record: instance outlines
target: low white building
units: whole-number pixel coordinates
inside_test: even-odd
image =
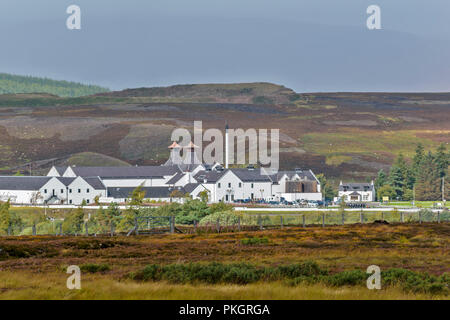
[[[88,177],[84,178],[80,177],[75,178],[40,176],[0,176],[0,201],[9,201],[14,204],[70,204],[79,205],[85,202],[88,204],[93,203],[96,197],[102,197],[106,196],[106,188],[98,177]]]
[[[374,184],[373,180],[371,183],[344,183],[341,181],[339,186],[338,197],[342,199],[346,202],[371,202],[375,201],[376,197],[376,193]]]
[[[78,205],[82,203],[91,204],[98,198],[100,202],[126,202],[135,188],[141,186],[146,193],[146,200],[165,201],[173,201],[172,191],[178,190],[178,200],[183,200],[187,195],[194,199],[200,198],[200,193],[207,190],[210,203],[222,202],[230,203],[239,200],[291,201],[302,200],[322,200],[322,196],[320,183],[311,170],[296,169],[292,171],[282,171],[272,175],[265,174],[257,167],[224,169],[218,162],[212,165],[199,163],[195,153],[197,147],[192,143],[183,148],[185,159],[191,159],[190,163],[177,161],[178,153],[182,148],[176,142],[170,146],[170,159],[162,166],[85,167],[70,166],[66,167],[53,166],[45,177],[0,177],[0,199],[9,200],[16,203],[28,203],[69,204]]]

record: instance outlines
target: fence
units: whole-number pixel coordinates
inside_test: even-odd
[[[228,216],[212,222],[202,223],[195,221],[190,225],[177,224],[174,216],[161,217],[157,216],[141,217],[135,218],[134,221],[118,219],[105,225],[100,225],[94,221],[86,221],[73,231],[63,230],[63,220],[45,221],[26,226],[10,226],[6,234],[11,236],[20,235],[71,235],[75,236],[120,235],[138,235],[168,233],[206,233],[225,232],[254,231],[274,228],[320,226],[331,226],[349,224],[359,224],[379,222],[384,223],[438,223],[450,221],[450,214],[448,210],[440,212],[425,211],[415,212],[346,212],[342,214],[337,212],[323,212],[299,214],[263,214]]]
[[[194,226],[186,229],[189,233],[196,232],[223,232],[246,231],[280,228],[296,226],[300,227],[317,226],[332,226],[350,224],[359,224],[379,222],[380,223],[433,223],[450,222],[450,213],[446,211],[434,213],[430,211],[425,212],[416,212],[412,213],[400,212],[344,212],[343,214],[335,212],[323,212],[300,214],[261,214],[247,215],[233,220],[219,219],[216,221],[201,225],[194,222]]]

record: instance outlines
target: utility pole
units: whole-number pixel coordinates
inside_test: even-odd
[[[443,175],[442,180],[442,200],[445,206],[445,178]]]
[[[413,207],[415,207],[415,183],[413,186]]]

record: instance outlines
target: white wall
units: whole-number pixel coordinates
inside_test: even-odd
[[[375,201],[375,193],[371,191],[356,191],[359,195],[360,195],[360,200],[358,201],[365,202],[370,202]],[[354,190],[351,190],[347,191],[339,191],[338,194],[339,198],[343,197],[341,196],[345,196],[345,200],[346,202],[350,202],[353,200],[350,200],[350,194],[354,192],[356,192]],[[356,201],[358,200],[354,200],[352,201]]]
[[[171,177],[164,177],[166,178],[150,179],[102,179],[103,182],[106,187],[137,187],[141,185],[145,187],[160,186],[166,186],[166,182],[170,180]]]
[[[84,199],[88,204],[93,204],[96,196],[102,197],[106,197],[106,190],[96,190],[90,185],[82,178],[78,176],[68,187],[68,195],[67,204],[81,205]]]
[[[231,171],[228,171],[214,184],[213,191],[211,189],[211,197],[210,202],[217,202],[221,201],[226,202],[232,202],[232,199],[242,199],[243,195],[243,183],[241,188],[238,184],[243,182]],[[228,201],[226,200],[228,195]]]
[[[55,177],[51,179],[43,186],[38,190],[41,196],[43,197],[43,201],[49,200],[53,195],[58,199],[54,199],[55,202],[60,202],[60,204],[62,200],[64,203],[67,199],[67,189],[65,185]]]
[[[268,200],[272,198],[273,193],[272,192],[272,182],[244,182],[243,185],[243,198],[241,199],[251,199],[253,193],[253,199],[264,199]]]
[[[54,177],[59,177],[60,175],[59,173],[54,166],[49,170],[49,173],[48,171],[47,176]]]
[[[319,191],[319,193],[281,193],[280,196],[281,197],[285,198],[287,201],[306,200],[312,200],[321,201],[322,199],[322,195]]]
[[[27,191],[21,190],[1,190],[0,193],[0,201],[6,201],[11,200],[9,201],[13,204],[30,204],[33,196],[36,192],[31,190]],[[43,202],[39,202],[38,204],[42,203]]]

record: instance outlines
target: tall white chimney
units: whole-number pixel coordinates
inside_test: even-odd
[[[228,169],[229,167],[229,131],[228,133],[229,127],[227,122],[225,129],[225,168]]]

